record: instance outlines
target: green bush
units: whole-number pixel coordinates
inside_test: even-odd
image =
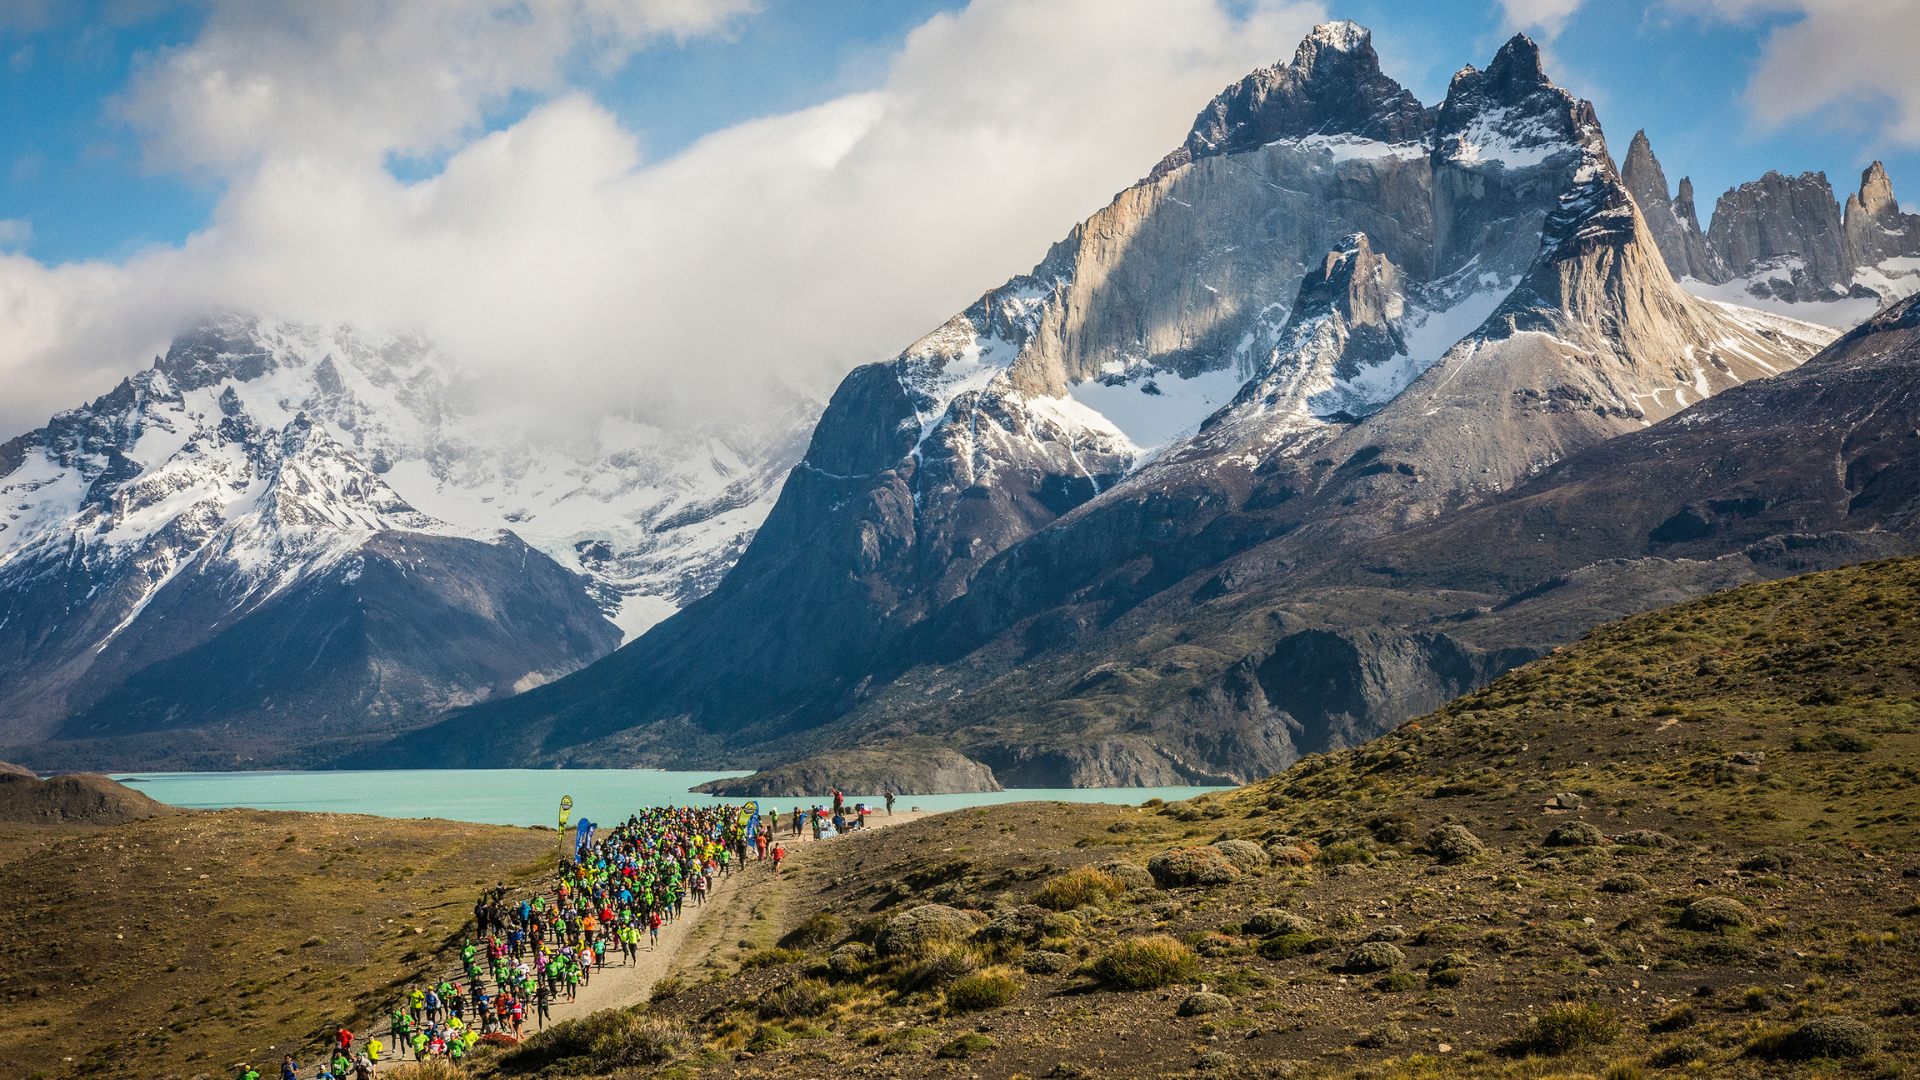
[[[1429,987],[1448,989],[1456,988],[1464,983],[1466,972],[1465,968],[1448,968],[1429,973],[1428,981]]]
[[[1197,973],[1197,959],[1187,947],[1167,935],[1152,935],[1120,942],[1095,962],[1094,973],[1102,980],[1120,989],[1133,990],[1153,989],[1190,980]]]
[[[1680,1030],[1693,1025],[1698,1019],[1697,1011],[1691,1003],[1682,1003],[1669,1010],[1660,1018],[1649,1024],[1649,1031],[1656,1033],[1664,1033]]]
[[[987,969],[955,980],[948,989],[946,998],[948,1006],[957,1011],[970,1012],[987,1010],[1005,1005],[1019,993],[1023,985],[1005,970]]]
[[[683,978],[677,975],[670,975],[656,981],[650,989],[648,1001],[653,1002],[661,1002],[671,998],[685,989],[685,982]]]
[[[941,1046],[935,1053],[935,1058],[965,1059],[975,1054],[995,1048],[998,1044],[988,1036],[976,1033],[969,1033],[956,1038]]]
[[[815,913],[787,936],[786,942],[802,949],[816,948],[837,940],[846,933],[846,925],[843,919],[831,912],[823,910]]]
[[[805,953],[801,950],[778,948],[765,948],[752,951],[744,955],[740,961],[741,970],[745,971],[791,963],[795,963],[805,959]]]
[[[1056,911],[1069,911],[1082,906],[1100,906],[1110,899],[1128,892],[1128,887],[1116,875],[1089,867],[1082,867],[1048,881],[1034,896],[1032,902],[1038,906]]]
[[[1378,989],[1388,992],[1400,992],[1414,989],[1418,984],[1418,980],[1413,974],[1403,971],[1397,971],[1375,982],[1374,986]]]
[[[1336,938],[1309,933],[1285,934],[1263,941],[1257,949],[1262,956],[1276,960],[1287,959],[1300,955],[1330,950],[1338,947],[1340,943]]]
[[[616,1023],[607,1025],[591,1044],[591,1055],[597,1066],[604,1070],[628,1067],[663,1065],[689,1052],[698,1041],[691,1031],[677,1023],[628,1012]]]
[[[1651,1064],[1661,1068],[1673,1068],[1706,1058],[1710,1052],[1709,1048],[1699,1040],[1688,1039],[1666,1045],[1655,1051],[1649,1059]]]
[[[781,985],[761,996],[758,1006],[758,1015],[763,1019],[789,1018],[817,1016],[824,1012],[833,1004],[835,997],[830,987],[821,980],[813,978],[801,978]]]
[[[1609,1044],[1622,1034],[1622,1026],[1613,1010],[1590,1003],[1556,1005],[1529,1023],[1517,1036],[1499,1045],[1503,1053],[1518,1056],[1533,1054],[1556,1056],[1598,1045]]]

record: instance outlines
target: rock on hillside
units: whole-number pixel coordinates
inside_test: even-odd
[[[92,774],[63,774],[43,780],[29,773],[23,776],[13,771],[0,771],[0,821],[29,824],[77,824],[110,826],[151,817],[182,812],[103,776]]]

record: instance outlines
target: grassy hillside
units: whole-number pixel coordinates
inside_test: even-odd
[[[1146,808],[1021,804],[952,813],[816,848],[769,917],[782,944],[719,941],[683,989],[643,1011],[566,1029],[480,1067],[493,1075],[1130,1077],[1134,1076],[1567,1077],[1901,1075],[1920,1057],[1920,848],[1913,837],[1920,792],[1920,560],[1894,560],[1727,591],[1599,628],[1582,640],[1361,748],[1310,758],[1277,777],[1224,794]]]
[[[236,810],[182,813],[103,829],[8,829],[0,885],[0,996],[8,1023],[0,1026],[0,1077],[231,1075],[235,1060],[271,1061],[323,1038],[329,1025],[365,1020],[394,985],[430,965],[464,922],[481,883],[522,880],[553,859],[553,833],[443,821]]]

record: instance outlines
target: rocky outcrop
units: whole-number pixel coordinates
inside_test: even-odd
[[[1771,170],[1760,179],[1729,190],[1717,201],[1707,239],[1722,281],[1732,278],[1752,279],[1747,287],[1755,295],[1795,302],[1824,301],[1849,294],[1853,268],[1848,257],[1839,209],[1825,173],[1807,172],[1791,178]]]
[[[824,802],[831,789],[839,788],[858,801],[869,801],[888,790],[902,796],[1002,791],[991,768],[946,748],[936,747],[918,751],[908,748],[880,750],[848,750],[794,762],[751,775],[710,781],[689,790],[728,798],[751,797],[799,798],[812,797]]]
[[[1621,170],[1622,179],[1637,205],[1672,277],[1677,280],[1690,277],[1705,281],[1724,281],[1725,275],[1714,268],[1695,211],[1692,186],[1689,177],[1681,179],[1678,199],[1670,197],[1668,181],[1642,129],[1634,135]]]

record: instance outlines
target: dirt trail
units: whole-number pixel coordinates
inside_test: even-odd
[[[642,941],[637,964],[615,962],[610,952],[607,968],[595,972],[591,983],[580,988],[575,1002],[559,1001],[550,1009],[553,1021],[586,1016],[595,1011],[629,1006],[646,1000],[654,983],[673,970],[680,953],[703,921],[721,916],[746,893],[759,893],[756,887],[774,884],[773,875],[751,860],[745,868],[722,879],[702,906],[686,905],[680,919],[663,924],[658,948],[651,949]],[[791,866],[805,866],[809,852],[835,843],[858,842],[860,830],[828,841],[791,840],[782,828],[781,841],[787,847]],[[866,832],[927,816],[927,812],[898,812],[890,817],[883,813],[870,818]],[[530,1022],[525,1030],[538,1030]]]

